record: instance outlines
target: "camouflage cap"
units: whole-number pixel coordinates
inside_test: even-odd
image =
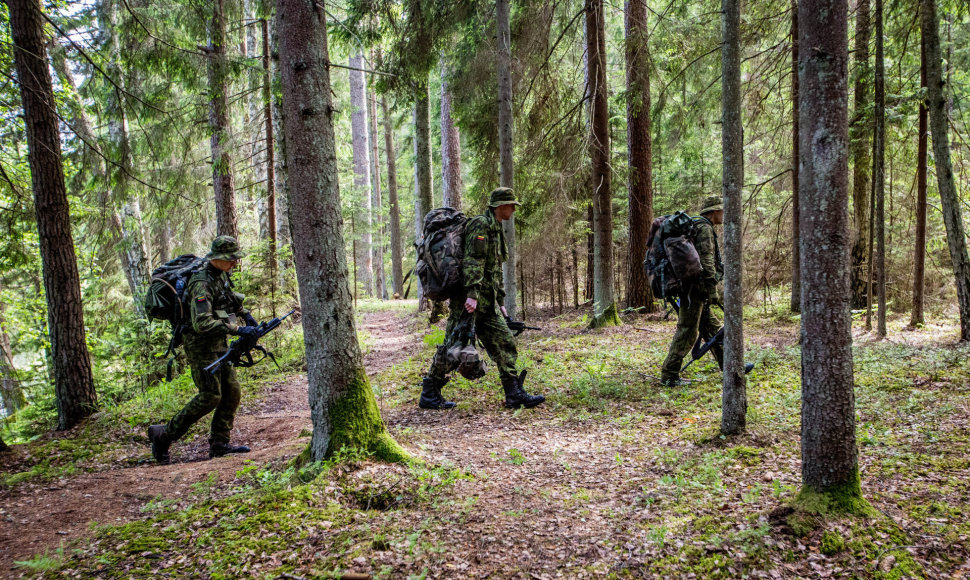
[[[490,200],[489,207],[496,207],[509,204],[517,205],[521,205],[521,203],[515,199],[515,196],[512,189],[507,187],[500,187],[493,190],[490,195]]]
[[[701,215],[715,211],[723,210],[722,198],[719,196],[709,196],[704,200],[699,213]]]
[[[230,261],[237,261],[246,256],[245,253],[241,251],[237,242],[232,236],[222,235],[215,238],[212,243],[210,251],[205,257],[210,260],[216,259]]]

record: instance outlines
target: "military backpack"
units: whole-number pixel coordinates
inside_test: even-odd
[[[172,337],[165,355],[174,354],[175,349],[182,344],[182,333],[189,321],[189,307],[185,299],[186,290],[191,275],[205,266],[206,259],[190,254],[184,254],[156,268],[152,273],[151,283],[145,298],[145,310],[148,318],[169,321],[172,328]],[[169,361],[168,380],[171,380],[171,373],[173,359]]]
[[[691,218],[685,211],[678,211],[673,214],[657,217],[651,225],[646,255],[643,264],[654,295],[668,301],[680,296],[702,277],[703,270],[699,256],[694,245],[695,227],[695,220],[705,218]]]
[[[467,217],[455,208],[442,207],[433,210],[425,216],[421,239],[416,243],[417,251],[417,263],[415,269],[425,296],[431,300],[445,300],[463,289],[462,274],[463,240]]]

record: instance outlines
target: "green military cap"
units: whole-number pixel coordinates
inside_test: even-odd
[[[522,204],[514,198],[515,196],[512,189],[507,187],[500,187],[493,190],[490,195],[490,200],[489,207],[496,207],[509,204],[520,205]]]
[[[719,196],[709,196],[704,200],[699,213],[701,215],[716,211],[723,210],[722,198]]]
[[[205,258],[211,260],[215,259],[229,261],[237,261],[246,256],[245,253],[241,251],[237,242],[232,236],[222,235],[215,238],[212,243],[210,251]]]

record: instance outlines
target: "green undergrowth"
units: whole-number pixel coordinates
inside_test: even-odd
[[[347,448],[332,460],[302,471],[289,468],[279,471],[250,464],[238,473],[246,485],[230,498],[202,501],[186,506],[160,506],[150,518],[119,526],[96,526],[92,538],[72,549],[20,565],[44,577],[72,576],[75,571],[103,578],[145,578],[169,575],[183,577],[186,570],[204,570],[210,578],[277,577],[301,568],[300,576],[327,577],[354,568],[354,557],[372,550],[409,547],[414,531],[399,524],[396,515],[416,509],[434,510],[441,502],[453,502],[451,488],[459,481],[471,479],[470,475],[454,466],[392,465],[372,462],[367,454]]]

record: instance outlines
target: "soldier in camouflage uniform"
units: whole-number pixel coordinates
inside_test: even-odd
[[[662,369],[661,384],[665,386],[677,386],[685,383],[679,377],[683,361],[700,335],[706,339],[713,337],[721,327],[721,321],[711,310],[711,304],[721,304],[717,286],[723,276],[723,268],[716,235],[713,226],[723,223],[723,208],[720,196],[713,196],[706,199],[698,217],[694,218],[694,235],[693,242],[699,256],[703,271],[701,279],[680,296],[677,327]],[[719,364],[723,369],[723,346],[719,341],[710,349]]]
[[[223,456],[229,453],[244,453],[250,450],[247,446],[229,444],[230,434],[241,393],[235,369],[232,365],[224,365],[213,375],[203,369],[228,351],[227,335],[247,336],[255,334],[257,322],[242,305],[243,295],[234,292],[229,274],[238,261],[244,256],[235,239],[229,236],[219,236],[212,242],[206,265],[192,274],[187,285],[185,298],[190,310],[190,326],[184,330],[184,350],[190,365],[193,381],[200,392],[166,424],[153,425],[148,430],[154,458],[160,463],[169,463],[169,446],[184,435],[192,425],[214,410],[209,436],[210,458]]]
[[[448,374],[458,366],[457,362],[448,358],[447,352],[459,338],[455,330],[464,315],[473,316],[476,336],[484,346],[489,356],[497,366],[505,395],[506,408],[535,407],[546,399],[540,395],[529,395],[523,388],[526,371],[516,374],[517,353],[515,340],[505,321],[507,314],[504,302],[502,263],[507,259],[507,250],[501,222],[511,217],[519,203],[510,188],[499,188],[491,192],[490,203],[485,213],[469,220],[465,227],[462,267],[463,291],[449,299],[450,315],[447,323],[445,344],[439,346],[428,374],[423,380],[419,407],[426,409],[451,409],[456,403],[445,400],[440,390],[448,382]]]

